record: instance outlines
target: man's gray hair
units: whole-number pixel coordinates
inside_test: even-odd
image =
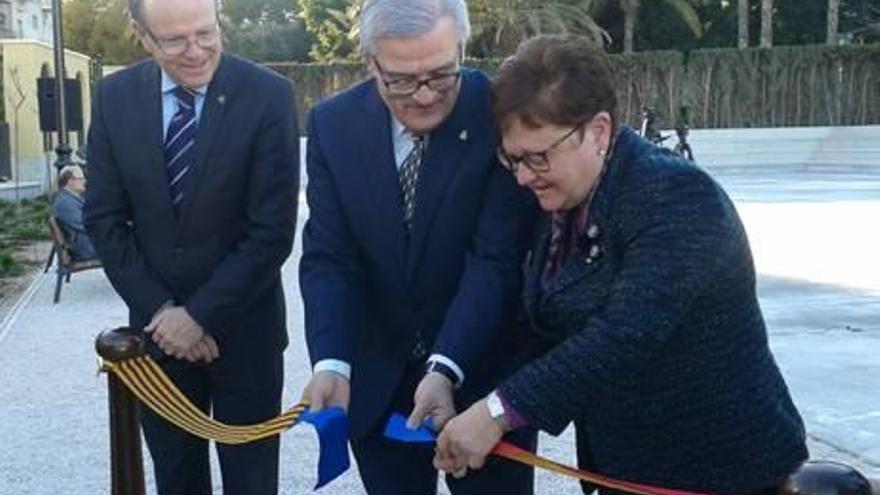
[[[363,54],[368,57],[376,56],[376,41],[382,38],[412,38],[422,36],[433,30],[441,18],[448,16],[455,21],[459,47],[463,49],[470,34],[470,23],[467,7],[464,0],[365,0],[362,6],[358,22],[360,46]]]
[[[131,20],[141,25],[144,25],[143,10],[143,6],[144,0],[127,0],[127,7],[129,15]],[[220,0],[214,0],[215,10],[219,15],[220,4],[219,3]]]
[[[80,166],[76,165],[69,165],[62,168],[59,173],[57,179],[59,188],[63,188],[67,186],[71,179],[76,176],[84,176],[83,170]]]

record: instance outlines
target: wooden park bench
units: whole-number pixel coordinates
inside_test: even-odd
[[[69,245],[64,234],[57,221],[53,216],[50,216],[48,222],[53,242],[53,249],[57,262],[56,274],[57,274],[54,296],[54,303],[59,303],[61,290],[64,281],[70,283],[71,274],[82,271],[102,267],[101,261],[97,259],[83,260],[76,260],[72,257]],[[51,262],[51,253],[48,261],[46,270]]]

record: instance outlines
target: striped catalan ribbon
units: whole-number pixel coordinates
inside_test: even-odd
[[[701,493],[651,486],[612,478],[572,467],[544,458],[505,441],[500,441],[490,453],[495,456],[502,457],[526,465],[547,470],[556,474],[576,479],[606,488],[623,491],[637,495],[710,495]],[[406,427],[406,418],[399,414],[394,414],[387,423],[384,434],[388,438],[409,443],[431,443],[435,441],[437,435],[428,425],[412,430]]]
[[[155,362],[148,355],[114,363],[107,361],[102,362],[103,369],[111,372],[120,379],[135,396],[158,415],[189,433],[200,438],[230,445],[247,443],[278,435],[296,424],[307,407],[306,403],[299,403],[278,416],[263,422],[247,426],[230,425],[214,420],[192,403],[173,383]]]
[[[279,435],[302,421],[314,426],[318,435],[319,453],[316,489],[328,484],[349,469],[350,463],[347,446],[349,426],[345,411],[339,408],[330,408],[317,412],[308,411],[308,403],[300,402],[275,418],[251,425],[230,425],[214,420],[192,403],[174,384],[149,355],[116,362],[102,361],[102,369],[114,374],[141,402],[162,418],[196,437],[231,445],[247,443]]]
[[[502,441],[494,447],[492,454],[496,456],[506,458],[520,463],[547,470],[551,472],[573,478],[603,487],[627,492],[638,495],[708,495],[699,493],[640,484],[612,478],[567,466],[539,456],[508,442]]]

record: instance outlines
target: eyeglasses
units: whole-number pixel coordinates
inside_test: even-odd
[[[414,76],[406,76],[395,78],[388,78],[385,72],[374,56],[373,61],[381,77],[382,82],[390,95],[400,97],[406,97],[411,96],[419,91],[423,86],[427,86],[432,91],[440,93],[448,91],[456,85],[461,74],[456,61],[455,65],[455,69],[447,72],[440,72],[425,78],[421,78]]]
[[[139,24],[151,39],[159,48],[164,54],[172,56],[176,56],[184,54],[189,48],[191,43],[189,37],[161,38],[157,37],[145,24]],[[200,48],[208,50],[216,47],[220,37],[220,25],[215,23],[209,30],[203,30],[196,33],[195,36],[194,44]]]
[[[549,154],[577,131],[583,128],[585,122],[574,127],[564,135],[558,139],[542,151],[534,152],[528,152],[518,156],[509,154],[504,150],[502,146],[498,146],[496,152],[500,163],[509,171],[513,174],[517,174],[518,166],[521,163],[531,171],[538,174],[548,172],[550,168]]]

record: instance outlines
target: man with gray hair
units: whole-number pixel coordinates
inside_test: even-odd
[[[239,425],[256,424],[279,414],[283,379],[283,351],[288,342],[285,301],[280,269],[292,249],[297,213],[299,146],[293,90],[290,81],[267,69],[224,52],[216,0],[128,0],[136,35],[151,57],[104,78],[96,89],[88,143],[90,188],[86,195],[85,222],[111,283],[128,306],[130,327],[146,332],[146,350],[191,402],[220,422]],[[204,495],[213,494],[208,443],[176,427],[144,407],[140,418],[154,468],[158,495]],[[241,445],[216,445],[225,495],[269,495],[277,493],[280,440],[276,437]]]
[[[512,354],[506,333],[517,303],[521,257],[533,211],[532,200],[496,162],[497,140],[489,106],[489,81],[485,74],[460,66],[470,29],[467,8],[463,0],[366,0],[359,18],[360,46],[372,77],[317,105],[310,114],[307,158],[309,218],[304,230],[299,282],[304,300],[306,333],[314,374],[304,394],[315,410],[337,405],[350,411],[352,446],[366,490],[371,494],[434,494],[438,488],[432,448],[390,442],[381,434],[390,413],[407,413],[411,428],[428,420],[438,430],[461,408],[483,397],[503,374]],[[446,480],[453,494],[532,494],[532,470],[502,460],[471,476],[464,469]],[[535,434],[527,429],[511,439],[527,448],[534,448]]]
[[[84,200],[82,196],[86,189],[86,179],[82,168],[76,165],[69,165],[61,169],[58,176],[58,191],[52,203],[52,213],[63,232],[70,249],[70,254],[74,260],[88,260],[96,258],[95,250],[91,241],[86,232],[83,222],[83,212]]]

